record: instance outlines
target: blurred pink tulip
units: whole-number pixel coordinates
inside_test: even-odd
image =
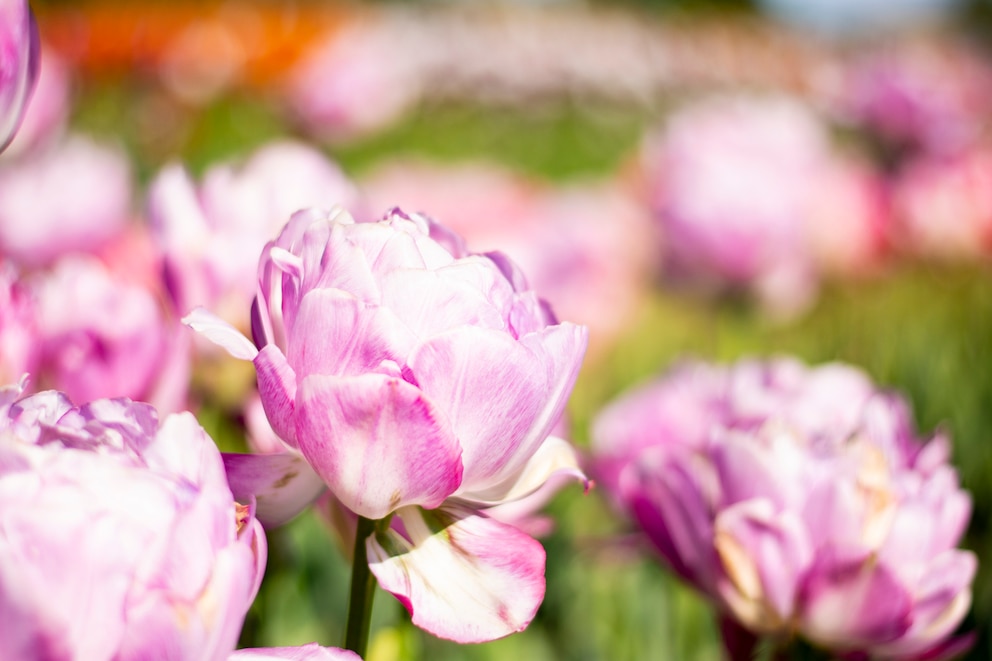
[[[70,72],[67,64],[58,53],[42,44],[42,54],[40,58],[40,66],[35,87],[16,135],[5,153],[5,158],[17,156],[29,151],[43,148],[61,137],[68,119],[70,107]]]
[[[950,157],[922,157],[909,161],[895,177],[892,194],[894,215],[893,242],[899,247],[913,254],[946,259],[974,258],[988,255],[992,247],[992,147],[981,146]]]
[[[249,309],[256,290],[258,261],[264,246],[276,236],[289,216],[300,209],[312,207],[330,208],[338,204],[354,209],[358,203],[357,191],[339,168],[320,153],[300,143],[284,141],[272,143],[258,150],[241,165],[223,164],[210,167],[198,187],[180,166],[174,164],[162,170],[151,184],[148,195],[148,205],[154,234],[164,254],[168,283],[178,312],[183,315],[196,306],[208,306],[231,323],[247,330]]]
[[[437,635],[464,643],[491,640],[526,628],[544,596],[544,552],[540,544],[516,528],[485,516],[484,509],[528,497],[557,474],[583,479],[573,448],[549,434],[561,415],[579,368],[587,339],[584,327],[556,322],[513,263],[501,254],[469,254],[460,237],[423,217],[394,209],[380,222],[355,223],[341,208],[328,215],[312,211],[298,213],[263,254],[252,328],[259,349],[229,325],[199,309],[186,322],[239,357],[254,360],[262,402],[271,425],[294,453],[226,458],[231,488],[258,496],[260,509],[280,500],[276,519],[297,510],[319,494],[306,474],[316,472],[340,504],[366,519],[392,519],[393,528],[379,530],[365,541],[372,572],[411,612],[414,623]]]
[[[885,222],[878,185],[861,165],[856,166],[834,152],[825,125],[809,108],[788,97],[717,96],[689,104],[674,113],[662,130],[649,136],[641,150],[647,198],[660,223],[667,271],[676,279],[705,291],[743,291],[756,297],[769,311],[785,317],[800,311],[812,302],[823,268],[863,270],[880,252],[881,225]]]
[[[50,273],[38,274],[38,337],[41,344],[41,382],[62,390],[75,400],[84,401],[106,397],[124,397],[151,402],[162,411],[172,412],[182,409],[185,402],[189,365],[188,351],[189,339],[175,321],[169,322],[151,291],[114,275],[97,259],[80,255],[62,259]]]
[[[971,552],[955,549],[967,525],[972,505],[948,462],[949,443],[941,435],[924,444],[912,432],[907,408],[901,398],[878,391],[862,372],[838,364],[809,369],[789,359],[766,362],[745,361],[728,368],[685,362],[663,378],[640,388],[607,407],[596,420],[592,436],[602,482],[640,525],[672,569],[715,601],[726,616],[753,634],[789,635],[795,631],[816,645],[852,658],[907,659],[937,658],[969,608],[976,560]],[[731,650],[735,659],[752,658],[750,649]]]
[[[131,217],[132,185],[130,166],[121,150],[96,143],[82,136],[71,136],[43,150],[29,153],[0,165],[0,252],[22,265],[29,267],[47,266],[67,253],[95,251],[123,231]]]
[[[37,77],[39,62],[39,37],[32,13],[26,0],[0,0],[0,94],[0,152],[10,143],[20,123]]]
[[[156,658],[226,660],[235,646],[245,614],[258,588],[266,560],[265,537],[250,507],[236,503],[226,482],[221,457],[211,440],[188,412],[159,420],[153,407],[120,399],[96,401],[77,408],[62,394],[50,390],[18,400],[19,388],[9,387],[0,394],[0,513],[0,657],[14,661],[59,658],[90,659],[143,659]]]
[[[17,271],[9,264],[0,264],[0,383],[16,383],[26,374],[32,375],[36,373],[39,358],[40,344],[37,339],[37,302],[32,290],[19,279]]]

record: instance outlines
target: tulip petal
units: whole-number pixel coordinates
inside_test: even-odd
[[[367,374],[355,377],[312,375],[302,381],[297,401],[297,434],[300,450],[342,503],[357,514],[372,519],[383,518],[400,507],[413,504],[435,508],[460,486],[462,476],[461,449],[446,420],[416,387],[400,379],[379,374]]]
[[[457,328],[435,337],[420,346],[409,359],[408,365],[419,386],[432,400],[451,403],[447,411],[462,448],[465,471],[464,488],[466,492],[478,492],[498,484],[519,472],[548,436],[561,414],[577,374],[586,339],[585,328],[563,323],[516,341],[504,333],[471,326]]]
[[[269,528],[277,527],[289,521],[317,499],[326,488],[322,479],[313,470],[303,457],[290,453],[264,455],[225,453],[223,459],[230,487],[236,501],[247,504],[253,497],[256,502],[255,517]]]
[[[203,308],[197,307],[182,319],[182,323],[227,351],[231,356],[243,360],[254,360],[259,352],[253,343],[232,325]]]
[[[545,593],[545,551],[539,543],[515,528],[462,508],[447,507],[433,512],[423,512],[415,508],[407,508],[398,512],[410,541],[391,530],[370,536],[366,544],[371,570],[383,588],[396,596],[407,608],[414,624],[440,637],[463,643],[491,641],[525,629],[536,613]]]
[[[315,643],[311,643],[298,647],[261,648],[237,650],[228,657],[226,661],[276,661],[280,660],[293,661],[361,661],[360,657],[352,651],[336,648],[323,647]]]
[[[268,344],[259,352],[254,361],[256,370],[258,391],[265,413],[274,432],[293,449],[297,448],[295,412],[296,375],[283,354],[275,344]]]
[[[480,507],[511,503],[532,495],[554,477],[571,477],[581,482],[588,488],[589,482],[579,465],[577,453],[569,442],[550,435],[535,453],[521,469],[502,482],[482,491],[459,493],[458,498],[475,506]]]
[[[815,561],[803,585],[800,600],[803,605],[800,617],[802,630],[809,639],[831,649],[859,649],[892,641],[907,632],[911,622],[912,599],[906,589],[886,566],[875,561],[872,555],[859,554],[851,557],[835,554],[824,554]]]

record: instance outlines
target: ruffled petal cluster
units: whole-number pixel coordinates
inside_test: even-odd
[[[221,457],[210,439],[189,413],[169,416],[160,422],[153,407],[121,399],[96,401],[77,408],[63,395],[52,390],[19,399],[19,388],[6,388],[0,398],[0,657],[13,660],[48,658],[107,659],[159,658],[225,660],[236,645],[244,616],[258,588],[266,558],[265,538],[251,508],[235,502],[227,485]]]
[[[749,632],[787,638],[797,634],[835,653],[862,655],[856,658],[905,659],[932,658],[959,625],[969,607],[976,560],[971,552],[956,549],[970,517],[971,503],[948,460],[948,440],[939,435],[925,444],[913,434],[906,405],[899,397],[879,391],[862,372],[839,364],[808,368],[790,359],[765,362],[745,361],[727,368],[689,362],[612,404],[598,417],[593,434],[603,484],[636,520],[674,571],[712,598],[729,617]]]

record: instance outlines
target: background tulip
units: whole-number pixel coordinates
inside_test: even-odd
[[[39,64],[39,39],[36,26],[28,3],[24,0],[3,0],[0,4],[0,52],[3,65],[0,71],[0,152],[7,146],[17,130],[37,76]]]
[[[879,392],[861,372],[838,364],[809,369],[786,358],[767,362],[745,361],[727,368],[689,362],[610,405],[597,419],[593,437],[606,485],[641,527],[673,570],[712,598],[726,616],[754,635],[772,635],[784,640],[795,633],[837,654],[864,654],[871,658],[915,659],[936,657],[968,610],[976,561],[973,553],[956,549],[970,516],[971,500],[959,487],[955,471],[948,464],[948,442],[941,435],[924,444],[912,433],[907,406],[897,396]],[[730,648],[733,659],[751,658],[752,644]]]
[[[189,413],[159,419],[152,407],[122,399],[97,401],[75,408],[65,396],[51,390],[18,400],[19,388],[4,389],[0,414],[0,609],[0,656],[13,660],[46,658],[129,659],[161,658],[224,660],[235,646],[246,611],[257,590],[266,559],[265,539],[249,507],[235,503],[225,480],[221,458],[211,440]]]

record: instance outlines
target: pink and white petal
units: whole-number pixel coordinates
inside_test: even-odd
[[[274,432],[293,449],[297,448],[295,410],[295,399],[297,390],[296,375],[282,351],[273,343],[262,348],[253,361],[256,371],[258,392],[266,415]]]
[[[391,310],[361,301],[348,293],[337,289],[316,289],[305,294],[297,311],[295,331],[296,337],[307,338],[321,337],[321,342],[304,341],[291,343],[287,350],[287,360],[300,374],[354,375],[376,370],[383,361],[402,362],[414,346],[416,339],[406,326],[396,318]]]
[[[203,308],[197,307],[182,319],[182,323],[227,351],[231,356],[243,360],[254,360],[259,352],[253,343],[231,324]]]
[[[352,651],[338,648],[323,647],[314,642],[298,647],[260,648],[237,650],[228,657],[226,661],[361,661],[360,657]]]
[[[302,380],[297,400],[297,435],[300,450],[342,503],[357,514],[372,519],[380,519],[405,505],[420,505],[429,509],[436,507],[458,488],[462,479],[461,448],[446,419],[418,388],[400,379],[380,374],[366,374],[354,377],[311,375]]]
[[[824,553],[814,563],[805,579],[800,600],[802,605],[799,617],[801,631],[814,642],[834,650],[858,650],[891,642],[905,634],[911,625],[913,598],[894,574],[884,565],[875,561],[872,555],[862,553],[849,557]]]
[[[536,614],[545,593],[545,551],[538,542],[513,527],[461,508],[447,507],[433,512],[423,512],[416,508],[406,508],[398,512],[410,541],[391,530],[371,536],[365,541],[371,570],[383,588],[397,597],[410,613],[414,624],[440,637],[462,643],[487,642],[524,630]]]
[[[250,503],[253,497],[256,503],[255,516],[265,526],[271,528],[280,526],[289,521],[315,501],[326,488],[326,484],[302,456],[292,453],[270,454],[246,454],[224,453],[223,459],[228,481],[235,500],[241,503]]]
[[[503,482],[519,472],[548,436],[561,414],[578,370],[585,344],[585,329],[563,324],[527,337],[530,342],[516,341],[504,333],[471,326],[457,328],[431,339],[416,350],[408,362],[414,379],[431,400],[451,403],[447,412],[464,451],[463,462],[465,469],[464,492],[480,492]]]
[[[581,468],[576,450],[568,441],[554,436],[549,436],[518,472],[510,476],[506,480],[487,489],[475,492],[461,491],[457,494],[458,498],[478,508],[515,503],[543,491],[543,487],[552,480],[557,488],[567,480],[574,479],[588,488],[590,483]]]

